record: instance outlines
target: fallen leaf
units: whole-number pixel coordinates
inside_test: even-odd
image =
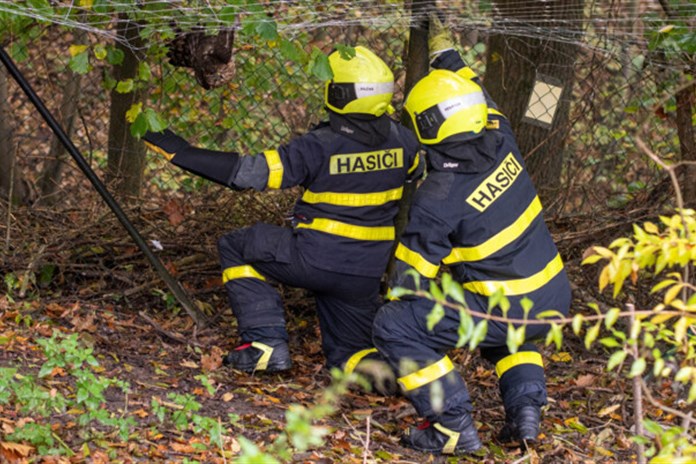
[[[606,415],[608,415],[617,410],[620,406],[620,404],[613,404],[615,405],[608,406],[599,411],[597,414],[598,417],[602,417]]]
[[[596,380],[596,376],[595,376],[591,374],[580,375],[575,381],[575,384],[580,387],[585,387],[590,386],[594,384]]]
[[[572,361],[572,359],[571,355],[567,352],[559,352],[557,353],[553,353],[550,357],[551,360],[557,362],[564,362],[568,363]]]
[[[199,366],[196,362],[189,360],[185,360],[180,363],[180,364],[182,367],[186,367],[196,369],[200,368],[199,367]]]
[[[17,443],[11,442],[0,442],[0,450],[5,458],[12,462],[12,460],[17,460],[21,458],[27,457],[33,453],[34,447]]]
[[[204,370],[210,371],[214,371],[218,369],[222,366],[223,353],[222,349],[216,346],[213,346],[209,354],[201,354],[201,364]]]

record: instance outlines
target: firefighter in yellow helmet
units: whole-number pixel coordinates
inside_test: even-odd
[[[571,299],[570,287],[560,256],[544,221],[540,202],[526,169],[509,123],[485,92],[476,76],[453,48],[447,33],[436,18],[432,16],[429,46],[434,55],[431,65],[434,69],[414,86],[407,97],[405,107],[427,152],[429,174],[417,191],[410,211],[409,222],[396,250],[396,272],[390,279],[390,286],[410,289],[429,288],[429,280],[435,279],[442,264],[447,265],[455,281],[462,286],[465,306],[480,314],[489,313],[489,297],[502,291],[510,305],[506,316],[517,319],[533,318],[542,311],[554,310],[567,315]],[[446,353],[460,342],[461,321],[459,311],[445,310],[443,318],[429,331],[426,320],[435,303],[427,298],[404,295],[381,308],[375,320],[373,339],[375,345],[400,376],[398,382],[406,396],[426,420],[422,426],[411,428],[401,441],[408,447],[437,454],[473,453],[482,446],[472,416],[472,404],[465,382]],[[541,407],[548,403],[542,358],[532,341],[548,332],[548,325],[528,325],[523,343],[514,354],[507,347],[508,323],[487,321],[487,335],[478,345],[482,355],[495,366],[507,419],[498,438],[505,442],[535,441],[539,433]],[[495,306],[490,312],[498,317],[504,315],[501,306]],[[481,323],[482,318],[474,315],[474,324]]]
[[[354,56],[342,56],[337,50],[328,56],[334,78],[325,83],[324,94],[329,120],[285,144],[252,156],[196,148],[170,131],[146,134],[144,139],[151,148],[166,155],[173,164],[200,176],[235,189],[271,190],[302,186],[305,190],[295,204],[290,228],[261,223],[225,234],[218,243],[223,279],[237,323],[241,343],[225,359],[230,366],[245,372],[274,372],[290,369],[291,363],[283,304],[272,282],[308,289],[314,294],[322,336],[322,345],[328,367],[339,366],[350,372],[362,361],[379,356],[371,343],[372,322],[380,303],[380,279],[385,271],[394,239],[394,221],[404,184],[420,176],[423,170],[418,155],[419,145],[415,136],[388,116],[394,85],[392,72],[378,56],[362,46],[356,46]]]

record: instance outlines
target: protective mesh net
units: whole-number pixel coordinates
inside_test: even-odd
[[[419,57],[408,56],[409,27],[426,24],[430,9],[398,1],[130,1],[88,0],[74,1],[0,0],[1,40],[47,104],[71,131],[74,141],[97,170],[105,167],[113,98],[134,95],[143,102],[141,121],[159,114],[172,129],[199,145],[252,154],[275,146],[323,119],[322,56],[338,44],[364,44],[381,56],[394,71],[397,83],[394,106],[401,110],[407,67]],[[680,156],[674,97],[692,82],[694,70],[694,19],[696,7],[692,2],[612,1],[525,1],[503,0],[496,2],[422,2],[435,5],[454,34],[460,50],[513,123],[540,189],[551,186],[544,203],[556,218],[615,217],[628,209],[650,207],[665,198],[664,174],[635,146],[635,137],[642,137],[660,158],[677,161]],[[32,202],[47,195],[39,179],[60,150],[52,149],[52,134],[14,84],[5,78],[5,129],[0,135],[0,147],[17,155],[16,177],[24,179]],[[191,69],[171,66],[166,51],[178,33],[202,30],[198,38],[233,32],[230,66],[222,70],[222,84],[206,91]],[[146,190],[207,191],[210,186],[148,156]],[[75,197],[65,193],[80,180],[76,171],[53,180],[52,196],[67,204]],[[112,69],[130,50],[138,60],[134,75],[126,78],[115,76]],[[128,32],[131,25],[139,24],[135,33]]]

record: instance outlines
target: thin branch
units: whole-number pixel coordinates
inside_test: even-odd
[[[643,435],[643,417],[641,379],[640,375],[633,376],[633,391],[634,419],[636,435]],[[645,448],[643,444],[639,442],[637,444],[637,452],[638,464],[646,464],[645,453]],[[635,306],[630,303],[626,305],[630,313],[630,326],[632,327],[636,321],[635,312]],[[631,353],[634,359],[635,360],[639,359],[640,355],[637,344],[631,344]]]
[[[435,301],[445,307],[466,312],[470,315],[481,319],[485,319],[491,321],[516,324],[535,325],[547,325],[552,323],[561,324],[567,324],[572,323],[573,318],[569,317],[561,317],[547,320],[510,318],[502,316],[498,316],[473,310],[455,303],[447,301],[433,300],[432,296],[426,291],[420,290],[409,294],[427,298]],[[626,311],[622,311],[618,313],[618,317],[630,317],[633,313],[636,316],[647,316],[659,314],[673,316],[692,317],[694,314],[684,311],[661,311],[657,312],[652,310],[639,310],[634,312]],[[583,316],[583,321],[594,321],[606,319],[606,314],[596,314],[598,315]]]

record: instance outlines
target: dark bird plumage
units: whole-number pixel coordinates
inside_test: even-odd
[[[177,67],[185,67],[193,69],[197,81],[204,89],[210,89],[224,84],[235,76],[235,68],[233,58],[234,28],[220,30],[216,35],[207,35],[201,27],[188,32],[180,32],[168,45],[169,50],[167,55],[171,64]]]

